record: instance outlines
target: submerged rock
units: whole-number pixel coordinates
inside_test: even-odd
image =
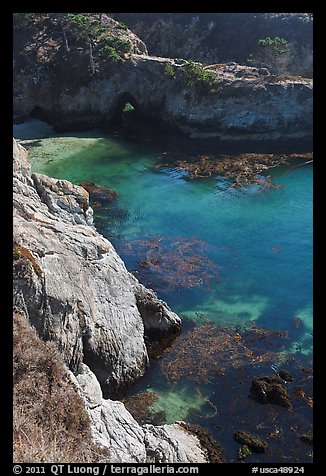
[[[287,389],[284,384],[284,381],[278,376],[272,375],[274,376],[266,376],[257,378],[252,381],[252,385],[250,391],[250,397],[260,403],[271,403],[282,406],[286,408],[291,408],[292,406],[289,394]]]
[[[106,395],[114,395],[143,374],[148,364],[148,356],[144,340],[144,327],[153,327],[174,335],[180,328],[180,318],[170,310],[164,302],[159,300],[153,292],[143,288],[129,272],[109,241],[100,235],[92,225],[92,210],[89,206],[88,193],[82,188],[64,180],[58,180],[37,174],[30,176],[25,150],[14,141],[14,182],[13,186],[14,224],[14,305],[25,313],[42,338],[56,341],[66,363],[75,372],[84,360],[96,374]],[[146,298],[146,312],[141,313],[137,305],[141,291]]]
[[[234,435],[235,440],[243,445],[246,445],[248,448],[257,453],[263,453],[268,448],[268,444],[266,442],[250,433],[251,432],[241,431],[237,431]]]
[[[283,369],[279,371],[278,374],[285,382],[292,382],[293,380],[293,376],[286,370]]]
[[[311,445],[313,445],[313,434],[311,433],[306,433],[300,436],[300,440],[305,443]]]
[[[117,197],[117,192],[114,190],[108,188],[108,187],[91,182],[84,181],[80,183],[80,186],[84,188],[89,194],[90,195],[90,199],[96,202],[109,202],[114,201]]]

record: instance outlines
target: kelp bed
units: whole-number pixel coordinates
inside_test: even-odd
[[[171,351],[161,363],[162,374],[173,384],[185,377],[197,383],[208,383],[217,376],[225,376],[229,368],[239,369],[250,364],[258,364],[281,361],[283,352],[287,342],[287,334],[253,327],[240,333],[235,330],[207,323],[190,331],[179,338]]]
[[[140,281],[147,286],[151,286],[157,290],[168,292],[183,287],[208,287],[211,280],[219,281],[220,277],[220,269],[213,261],[208,258],[207,251],[214,248],[214,247],[195,237],[188,238],[182,237],[167,238],[167,237],[158,236],[145,240],[138,240],[123,242],[119,244],[119,252],[123,255],[133,256],[138,259],[137,268],[132,270]]]
[[[268,449],[264,455],[247,453],[246,462],[312,462],[312,429],[313,383],[312,362],[308,358],[288,353],[287,348],[289,341],[286,333],[258,328],[254,325],[236,330],[223,327],[218,327],[208,322],[202,326],[194,327],[179,337],[170,351],[162,356],[156,363],[161,374],[160,386],[137,390],[125,399],[125,404],[136,420],[144,423],[165,424],[165,414],[175,415],[174,421],[180,419],[193,424],[204,425],[220,443],[229,463],[236,462],[240,444],[233,439],[234,432],[247,431],[268,443]],[[275,388],[284,389],[289,398],[290,404],[286,407],[275,399],[265,401],[252,397],[253,381],[260,383],[269,380],[275,383]],[[171,406],[176,405],[176,411]]]
[[[260,192],[272,188],[280,188],[280,185],[272,183],[272,177],[268,175],[262,175],[268,169],[282,165],[287,165],[295,167],[311,163],[313,159],[313,154],[309,152],[300,154],[269,154],[247,153],[233,156],[225,155],[201,155],[190,157],[180,159],[180,155],[166,154],[155,167],[165,167],[188,172],[189,178],[202,178],[214,176],[223,176],[231,181],[230,187],[237,187],[258,184]]]

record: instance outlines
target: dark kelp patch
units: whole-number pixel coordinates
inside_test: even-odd
[[[283,348],[286,336],[280,332],[254,328],[246,330],[241,334],[232,329],[217,326],[208,323],[191,330],[179,338],[171,351],[161,363],[162,372],[169,381],[174,383],[185,377],[197,383],[208,383],[217,376],[224,376],[229,369],[240,369],[251,364],[259,364],[269,361],[275,362]],[[266,346],[267,339],[274,340],[273,347]],[[264,345],[269,350],[261,351],[261,343],[263,339]]]
[[[217,281],[220,279],[219,268],[213,261],[208,258],[207,251],[214,248],[198,238],[193,237],[189,238],[181,237],[167,238],[160,236],[144,240],[137,240],[121,243],[120,252],[129,256],[134,256],[138,262],[138,268],[131,270],[143,284],[156,290],[167,292],[178,288],[209,287],[210,283],[213,279]]]
[[[142,391],[130,396],[126,396],[122,401],[127,409],[139,424],[149,424],[161,425],[165,418],[165,413],[163,412],[155,413],[151,410],[151,406],[156,402],[158,398],[158,394],[153,391]]]
[[[226,461],[223,455],[223,453],[219,444],[208,430],[200,425],[192,424],[184,422],[180,422],[180,426],[198,438],[202,446],[206,451],[209,463],[225,463]]]
[[[268,169],[276,167],[283,164],[298,166],[307,164],[312,162],[313,158],[312,153],[292,154],[280,154],[246,153],[232,156],[224,155],[201,155],[179,159],[179,155],[165,155],[157,166],[171,168],[188,172],[189,178],[204,178],[214,176],[223,176],[231,181],[231,187],[236,187],[257,184],[259,191],[265,191],[271,188],[280,188],[280,185],[272,183],[271,176],[262,176]]]

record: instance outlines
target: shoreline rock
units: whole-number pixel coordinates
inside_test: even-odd
[[[42,338],[55,341],[70,370],[77,371],[81,362],[86,362],[95,373],[100,381],[106,396],[116,396],[125,388],[143,375],[148,365],[148,355],[144,339],[144,324],[146,329],[154,328],[159,332],[164,330],[164,339],[168,333],[173,335],[180,330],[181,320],[165,303],[157,298],[154,292],[143,287],[129,272],[109,241],[100,235],[92,225],[92,210],[89,206],[88,194],[83,188],[66,181],[53,179],[39,174],[30,175],[25,150],[14,141],[14,243],[16,250],[14,265],[14,305],[25,313]],[[141,297],[146,297],[146,310],[138,304]]]
[[[110,454],[110,463],[208,463],[205,449],[198,438],[184,430],[183,426],[178,423],[160,426],[146,425],[140,426],[121,402],[103,399],[101,388],[94,374],[85,364],[81,364],[79,372],[71,375],[85,401],[86,407],[90,417],[94,440],[103,447],[108,449]]]
[[[88,195],[85,190],[66,181],[57,180],[38,174],[30,175],[26,150],[14,141],[13,145],[14,155],[14,309],[24,314],[42,339],[55,341],[68,369],[70,376],[83,397],[90,420],[94,442],[108,449],[112,463],[208,463],[207,454],[199,439],[177,424],[158,426],[137,424],[122,402],[103,399],[103,390],[108,395],[117,395],[121,389],[133,382],[144,373],[148,364],[148,356],[144,340],[144,331],[165,337],[179,332],[181,325],[180,318],[150,290],[141,285],[127,270],[111,244],[92,227],[92,213],[88,203]]]

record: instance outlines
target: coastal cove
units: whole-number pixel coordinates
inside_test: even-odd
[[[175,165],[182,156],[158,143],[124,139],[95,130],[84,132],[55,133],[51,127],[34,119],[14,126],[14,136],[28,151],[33,172],[72,182],[89,188],[91,206],[94,210],[94,223],[98,231],[112,243],[127,267],[141,283],[157,292],[183,320],[182,332],[168,351],[152,350],[151,366],[143,378],[130,389],[124,401],[130,412],[143,423],[166,424],[180,420],[201,425],[208,429],[220,443],[228,462],[237,462],[238,442],[233,439],[233,433],[245,429],[268,441],[269,449],[266,453],[248,455],[246,462],[311,462],[311,448],[301,437],[312,432],[311,402],[312,384],[312,164],[295,160],[264,171],[260,174],[261,182],[235,188],[229,178],[214,174],[204,177],[195,177]],[[288,385],[292,402],[291,410],[277,405],[264,405],[248,397],[253,379],[268,375],[277,375],[280,370],[287,370],[294,379]],[[146,408],[145,414],[139,416],[139,408]],[[101,193],[96,196],[94,184]]]

